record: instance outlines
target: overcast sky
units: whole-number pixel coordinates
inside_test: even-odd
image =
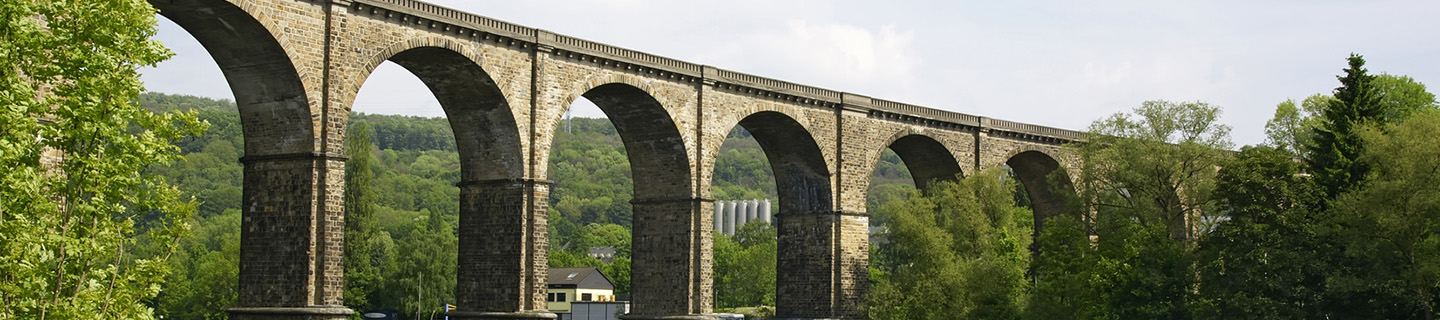
[[[434,0],[438,4],[489,17],[667,57],[814,86],[977,115],[1083,131],[1094,120],[1139,106],[1143,100],[1202,101],[1221,107],[1238,145],[1263,143],[1263,125],[1279,102],[1332,91],[1351,51],[1365,55],[1370,72],[1408,75],[1434,89],[1440,82],[1440,1],[898,1],[662,1],[656,0],[480,1]],[[162,18],[159,39],[177,53],[175,58],[143,73],[148,90],[233,99],[221,73],[201,46],[180,28]],[[358,112],[442,116],[441,109],[417,78],[389,62],[368,79],[354,105]],[[577,108],[579,116],[599,116],[598,108]]]

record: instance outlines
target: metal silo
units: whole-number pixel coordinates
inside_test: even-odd
[[[773,225],[772,221],[771,208],[771,204],[769,199],[763,199],[760,203],[759,210],[758,219],[763,222],[767,224]]]

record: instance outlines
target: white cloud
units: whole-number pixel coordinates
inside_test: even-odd
[[[785,33],[757,33],[738,46],[746,50],[730,50],[731,57],[722,57],[718,60],[745,60],[756,69],[780,71],[796,78],[814,80],[806,84],[856,92],[894,91],[905,88],[914,83],[914,67],[922,61],[914,46],[915,32],[900,29],[892,25],[869,28],[855,25],[834,23],[817,23],[804,20],[790,20],[785,22]]]

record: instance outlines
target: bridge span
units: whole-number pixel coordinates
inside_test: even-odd
[[[1037,216],[1058,215],[1070,186],[1068,179],[1047,179],[1052,172],[1078,169],[1075,157],[1060,146],[1083,138],[1083,133],[941,110],[787,82],[639,52],[411,0],[149,0],[163,16],[183,27],[205,47],[230,82],[242,121],[245,141],[242,238],[238,303],[230,312],[235,319],[343,319],[351,311],[342,306],[343,205],[345,128],[355,95],[376,66],[390,60],[418,76],[438,99],[454,131],[461,164],[457,310],[450,316],[461,319],[542,319],[556,316],[546,310],[548,176],[546,172],[551,141],[568,106],[582,96],[593,102],[612,120],[627,150],[634,178],[633,318],[706,318],[712,311],[712,218],[711,177],[720,145],[734,126],[743,126],[761,143],[776,176],[779,206],[776,218],[779,236],[777,313],[780,318],[810,319],[859,318],[867,286],[868,251],[866,193],[873,167],[885,148],[893,149],[909,167],[918,186],[999,165],[1012,167],[1031,196]]]

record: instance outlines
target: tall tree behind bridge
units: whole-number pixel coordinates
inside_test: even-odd
[[[371,243],[379,227],[374,218],[376,196],[372,189],[375,181],[372,166],[374,159],[372,152],[374,148],[372,143],[373,133],[369,126],[362,123],[352,127],[346,141],[346,154],[349,159],[346,163],[345,197],[345,254],[344,258],[345,282],[345,305],[356,310],[367,310],[372,307],[368,298],[382,280],[379,266],[373,265]]]
[[[0,2],[0,107],[0,195],[0,262],[0,319],[154,318],[151,309],[141,303],[156,296],[167,272],[166,260],[177,239],[187,232],[183,221],[195,212],[195,203],[180,200],[180,192],[146,168],[156,164],[167,164],[179,158],[175,140],[202,132],[205,127],[192,112],[152,113],[135,103],[142,87],[136,70],[140,66],[152,66],[171,55],[160,43],[149,38],[155,33],[155,10],[144,0],[89,1],[63,0],[21,0]],[[153,214],[161,216],[149,232],[160,253],[152,258],[137,258],[136,215]]]
[[[1346,75],[1338,77],[1342,85],[1334,90],[1334,99],[1319,112],[1319,125],[1313,129],[1313,138],[1305,148],[1309,157],[1310,171],[1329,198],[1333,198],[1355,186],[1365,175],[1368,169],[1366,165],[1357,161],[1362,148],[1358,132],[1363,125],[1378,121],[1384,115],[1379,94],[1373,84],[1374,76],[1370,75],[1364,67],[1365,61],[1361,55],[1353,54],[1348,58],[1349,67],[1345,69]]]

